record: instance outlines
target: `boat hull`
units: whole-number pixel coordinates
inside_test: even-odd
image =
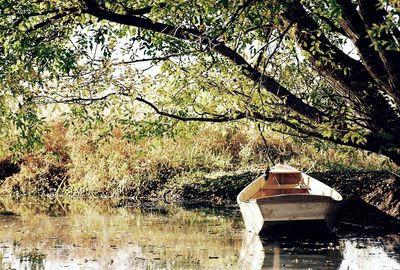
[[[281,195],[255,200],[262,214],[264,221],[280,221],[303,220],[316,220],[325,219],[329,211],[332,200],[331,198],[325,196],[296,194],[292,194],[288,195]]]
[[[332,198],[325,196],[302,194],[288,194],[286,195],[280,195],[244,202],[239,204],[245,224],[247,230],[258,234],[262,230],[274,226],[287,223],[300,224],[299,221],[303,224],[321,224],[326,227],[326,229],[331,230],[335,214],[337,208],[337,204]]]

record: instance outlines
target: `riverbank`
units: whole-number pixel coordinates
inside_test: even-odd
[[[316,172],[310,174],[339,191],[343,195],[344,200],[337,214],[337,233],[342,236],[361,235],[368,237],[372,235],[383,235],[400,232],[400,195],[400,178],[387,171],[381,171],[359,172],[349,171],[347,172]],[[262,171],[247,171],[243,172],[219,175],[212,174],[208,177],[191,178],[192,182],[176,182],[171,179],[167,180],[161,185],[152,187],[153,191],[141,196],[126,196],[117,197],[118,204],[125,205],[151,204],[159,202],[168,204],[187,205],[202,205],[221,208],[227,207],[232,211],[236,206],[236,197],[240,190],[262,173]],[[14,196],[25,196],[14,188],[12,193],[4,193],[2,194]],[[65,197],[68,195],[52,193],[46,195]],[[105,195],[100,195],[96,197],[110,197]],[[150,190],[149,186],[143,188]]]
[[[134,142],[124,139],[121,133],[116,132],[105,142],[100,143],[92,137],[73,134],[61,125],[55,125],[46,137],[43,150],[26,154],[14,162],[11,155],[3,155],[0,159],[0,191],[2,195],[19,196],[59,196],[79,198],[95,197],[128,198],[133,201],[162,201],[167,203],[200,202],[215,205],[236,205],[236,196],[240,190],[262,173],[269,165],[268,157],[275,160],[279,158],[303,171],[310,171],[311,175],[338,190],[345,199],[340,221],[347,226],[371,226],[363,221],[373,220],[374,227],[392,227],[400,217],[399,212],[400,205],[398,168],[385,158],[360,151],[315,141],[304,142],[272,133],[268,137],[267,146],[259,134],[232,128],[216,129],[210,127],[202,129],[193,134],[176,137],[157,137],[140,140]],[[382,212],[383,216],[374,211],[378,209]],[[381,220],[385,220],[384,224],[380,225]],[[370,215],[368,219],[363,218]]]

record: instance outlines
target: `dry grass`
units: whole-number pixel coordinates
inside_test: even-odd
[[[202,128],[195,134],[184,134],[180,137],[154,137],[132,142],[125,141],[121,130],[115,129],[107,141],[99,142],[89,136],[79,135],[67,130],[61,123],[55,123],[45,137],[45,146],[43,151],[27,155],[22,159],[20,172],[7,179],[2,189],[7,192],[18,192],[24,194],[42,194],[55,193],[73,196],[129,196],[138,197],[162,194],[163,188],[173,189],[200,178],[214,173],[225,174],[240,171],[251,171],[265,169],[269,164],[268,155],[276,162],[279,157],[302,170],[324,171],[341,170],[379,170],[386,168],[393,170],[399,169],[384,158],[377,155],[368,155],[364,152],[314,141],[306,143],[296,141],[289,137],[271,133],[266,136],[267,146],[257,132],[243,128],[233,128],[229,126],[210,126]]]

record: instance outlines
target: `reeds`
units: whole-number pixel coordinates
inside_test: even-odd
[[[21,171],[6,179],[1,187],[4,192],[28,195],[53,194],[62,194],[70,196],[110,196],[151,197],[163,195],[168,191],[179,195],[183,186],[192,184],[200,179],[214,175],[231,175],[239,171],[262,171],[270,165],[270,157],[275,162],[280,159],[302,170],[322,171],[333,170],[378,170],[384,168],[397,169],[386,158],[345,147],[341,147],[315,140],[301,141],[276,133],[265,134],[265,141],[261,138],[259,133],[245,126],[220,125],[216,126],[204,125],[193,133],[186,131],[173,136],[158,136],[132,141],[126,140],[122,131],[116,128],[107,139],[99,141],[97,136],[79,135],[64,127],[62,123],[54,123],[46,135],[44,148],[40,151],[24,155],[19,164]],[[3,156],[4,161],[10,156]]]

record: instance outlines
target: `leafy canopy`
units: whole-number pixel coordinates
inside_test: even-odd
[[[400,66],[399,1],[363,0],[302,0],[183,1],[75,0],[22,1],[0,0],[0,75],[3,134],[10,132],[6,123],[14,123],[22,137],[39,140],[41,117],[37,109],[48,103],[70,104],[69,111],[73,119],[85,118],[80,127],[87,130],[96,122],[107,122],[109,130],[120,123],[128,130],[146,123],[160,123],[148,113],[155,112],[160,116],[182,121],[223,122],[245,119],[260,123],[270,129],[302,137],[314,137],[383,154],[400,164]]]

